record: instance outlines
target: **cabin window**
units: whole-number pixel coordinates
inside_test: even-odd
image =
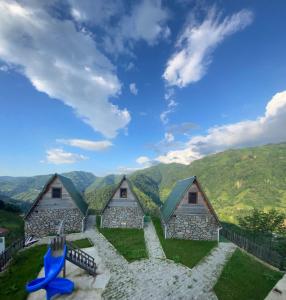
[[[60,188],[52,188],[52,198],[61,198],[62,196],[62,189]]]
[[[188,197],[188,203],[191,204],[197,204],[197,193],[195,192],[189,192]]]
[[[121,188],[120,191],[120,198],[127,198],[127,188]]]

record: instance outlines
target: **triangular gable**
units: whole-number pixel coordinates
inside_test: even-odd
[[[196,183],[198,187],[200,192],[201,192],[208,207],[210,212],[213,214],[217,222],[219,223],[219,220],[211,204],[206,195],[203,191],[196,177],[197,176],[194,176],[189,178],[178,181],[175,185],[169,196],[161,209],[161,213],[164,220],[167,222],[173,214],[176,209],[182,200],[186,193],[194,183]]]
[[[49,178],[49,179],[45,185],[42,190],[34,201],[32,205],[24,217],[25,220],[31,213],[37,205],[44,195],[49,189],[51,184],[53,183],[56,178],[60,178],[59,179],[67,191],[78,208],[79,208],[83,215],[85,215],[88,207],[87,203],[84,201],[82,197],[76,189],[74,185],[71,180],[61,175],[55,174]]]
[[[122,185],[123,182],[126,181],[131,191],[135,198],[144,213],[144,209],[135,192],[133,188],[133,186],[129,179],[124,175],[120,181],[117,186],[114,190],[111,196],[106,203],[103,208],[101,212],[102,215],[103,213],[109,204],[112,200],[117,191],[119,190]]]
[[[71,180],[71,179],[61,175],[58,175],[58,177],[67,191],[70,195],[74,201],[76,205],[81,211],[83,215],[85,215],[88,207],[87,203],[85,201],[82,196],[78,191]]]
[[[161,212],[164,220],[167,221],[173,213],[175,209],[183,197],[185,193],[189,187],[194,182],[195,178],[194,176],[189,178],[182,180],[177,181],[175,185],[164,204],[161,209]]]
[[[220,223],[219,219],[212,205],[207,196],[203,190],[198,180],[196,179],[195,181],[199,189],[199,190],[203,196],[206,203],[210,211],[215,218],[218,223]]]

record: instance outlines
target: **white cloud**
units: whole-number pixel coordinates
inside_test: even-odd
[[[131,38],[135,40],[145,40],[148,44],[153,45],[159,37],[168,37],[170,30],[165,24],[168,17],[168,14],[166,10],[162,8],[161,0],[142,0],[138,5],[134,6],[132,10],[130,15],[124,16],[121,21],[120,28],[122,36],[125,37]]]
[[[135,95],[139,94],[138,93],[138,90],[135,83],[131,83],[129,86],[130,92]]]
[[[43,92],[53,98],[60,100],[67,105],[73,108],[77,116],[94,129],[109,137],[114,137],[119,129],[126,127],[130,120],[129,112],[125,109],[121,109],[110,102],[111,98],[118,96],[121,90],[121,84],[115,73],[115,68],[106,56],[99,51],[89,32],[83,29],[79,30],[71,20],[62,20],[51,15],[52,8],[47,6],[46,2],[36,1],[26,1],[22,3],[11,0],[1,0],[0,5],[0,59],[9,64],[13,64],[20,67],[22,72],[31,82],[38,91]]]
[[[48,163],[55,164],[71,164],[80,161],[88,159],[86,156],[74,153],[69,152],[65,152],[63,149],[59,148],[54,148],[46,151],[46,160]]]
[[[75,147],[77,147],[85,150],[94,151],[102,151],[107,149],[111,147],[112,145],[112,143],[110,141],[106,140],[99,141],[95,141],[80,139],[58,139],[57,142]]]
[[[164,136],[165,140],[165,141],[169,143],[174,141],[174,139],[175,139],[173,134],[169,132],[166,132]]]
[[[137,158],[136,161],[138,164],[143,165],[144,165],[150,162],[150,159],[146,156],[141,156]]]
[[[101,26],[105,26],[107,22],[109,22],[111,18],[120,14],[123,9],[123,5],[122,1],[114,0],[80,0],[82,1],[74,0],[67,0],[71,6],[71,13],[75,20],[79,22],[89,23],[93,25]]]
[[[135,64],[133,62],[129,62],[125,67],[126,71],[130,71],[135,69]]]
[[[215,8],[213,8],[208,11],[206,18],[200,23],[194,17],[190,19],[179,38],[175,48],[177,48],[175,52],[168,61],[163,76],[169,85],[175,85],[179,87],[184,87],[189,84],[199,81],[205,74],[209,65],[212,60],[212,55],[216,47],[227,37],[238,31],[242,30],[252,22],[253,18],[252,11],[244,10],[222,19],[221,16],[223,14],[217,12]]]
[[[164,97],[167,103],[167,108],[160,114],[160,118],[161,122],[165,125],[169,122],[169,115],[175,111],[175,107],[179,104],[174,100],[175,94],[175,93],[174,89],[170,88],[168,88],[165,93]]]
[[[118,170],[114,172],[114,171],[111,173],[122,174],[129,174],[141,169],[143,168],[133,167],[120,166],[116,169]]]
[[[162,7],[162,3],[161,0],[144,0],[128,4],[124,1],[100,0],[86,0],[82,1],[70,0],[71,6],[71,12],[76,21],[79,22],[89,23],[100,28],[104,31],[103,39],[103,43],[105,50],[114,55],[116,53],[123,53],[133,55],[132,50],[136,42],[140,41],[144,41],[151,46],[155,44],[161,39],[166,39],[170,34],[170,30],[166,24],[169,15],[166,9]],[[114,26],[114,20],[116,20],[116,26]]]
[[[265,113],[264,115],[254,120],[247,120],[231,124],[213,127],[209,129],[206,135],[200,135],[192,137],[185,145],[184,149],[180,150],[169,151],[166,155],[161,155],[156,158],[157,161],[167,163],[176,162],[186,164],[188,164],[194,160],[202,157],[208,154],[220,152],[227,149],[261,145],[269,143],[277,143],[286,141],[286,91],[284,91],[274,95],[266,106]]]
[[[155,160],[153,160],[146,156],[141,156],[136,159],[137,164],[141,165],[139,166],[141,167],[136,169],[138,169],[147,168],[152,166],[156,164],[157,164],[159,163]]]
[[[0,67],[0,71],[4,72],[8,72],[10,68],[9,69],[8,65],[1,65]]]
[[[180,134],[188,136],[193,129],[197,128],[197,125],[191,122],[185,122],[180,124],[175,124],[168,126],[167,131],[173,134]]]

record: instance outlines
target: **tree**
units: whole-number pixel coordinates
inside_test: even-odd
[[[4,209],[5,208],[5,204],[4,201],[0,200],[0,209]]]
[[[269,234],[277,233],[285,235],[286,231],[285,220],[286,217],[284,213],[277,211],[279,210],[272,209],[267,212],[262,211],[264,210],[253,209],[249,215],[239,218],[239,225],[244,228],[254,233],[258,233]]]

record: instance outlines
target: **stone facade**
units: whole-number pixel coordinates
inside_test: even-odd
[[[131,184],[124,175],[113,195],[103,210],[101,216],[101,227],[114,228],[143,228],[144,220],[144,212],[137,198],[135,193],[133,192]]]
[[[64,229],[65,233],[78,232],[82,231],[82,229],[84,218],[82,214],[78,208],[72,208],[70,209],[49,209],[38,211],[34,210],[27,218],[25,221],[25,235],[28,236],[41,237],[49,235],[53,235],[57,233],[58,226],[63,219],[64,221]]]
[[[141,208],[142,207],[107,207],[104,211],[101,217],[101,227],[116,228],[143,228],[143,220],[144,214]]]
[[[180,215],[172,216],[166,224],[162,222],[164,233],[165,231],[166,238],[191,239],[189,240],[217,240],[218,236],[218,230],[219,226],[215,218],[212,214],[208,214],[204,215]]]

